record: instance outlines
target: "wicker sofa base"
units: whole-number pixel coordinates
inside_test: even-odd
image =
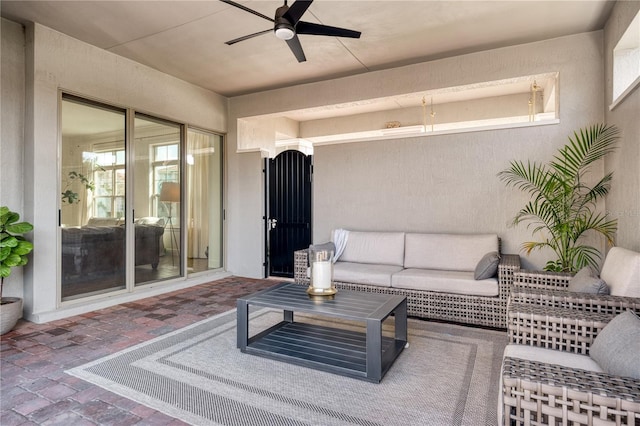
[[[479,325],[504,329],[505,325],[506,309],[498,297],[483,297],[404,289],[340,282],[334,282],[335,287],[340,289],[407,296],[407,311],[408,315],[416,317]],[[299,284],[309,285],[308,281]]]
[[[505,357],[503,361],[503,421],[506,425],[640,425],[640,383],[636,380],[555,365],[515,358]]]
[[[505,329],[507,325],[506,319],[507,315],[507,300],[514,272],[520,269],[519,255],[503,255],[503,261],[499,267],[500,283],[500,296],[478,296],[420,290],[414,290],[354,283],[340,282],[334,282],[335,288],[351,290],[387,294],[399,294],[407,297],[407,305],[408,315],[428,319],[433,319]],[[309,282],[307,275],[307,250],[294,251],[294,275],[296,283],[308,286]]]

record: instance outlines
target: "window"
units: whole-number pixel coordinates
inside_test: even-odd
[[[95,188],[94,192],[93,217],[108,217],[123,218],[125,215],[125,150],[114,150],[113,151],[99,152],[95,152],[95,161],[96,167],[94,173],[94,180]]]
[[[613,53],[613,92],[611,110],[619,103],[640,84],[640,13],[638,13],[633,20],[615,47]]]
[[[176,142],[175,144],[156,145],[152,147],[152,162],[154,197],[158,201],[161,191],[163,182],[179,182],[179,146]],[[163,217],[168,217],[170,212],[166,211],[167,203],[156,203],[156,216]]]

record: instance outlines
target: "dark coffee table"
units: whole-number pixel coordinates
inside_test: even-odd
[[[332,298],[310,297],[306,292],[307,286],[290,283],[281,283],[270,288],[237,300],[237,346],[244,352],[373,382],[379,382],[407,344],[407,302],[404,296],[341,290]],[[274,308],[284,311],[283,321],[253,336],[249,336],[249,306]],[[365,332],[353,331],[340,328],[294,321],[294,312],[308,313],[318,317],[335,318],[359,321],[365,324]],[[395,318],[394,337],[382,336],[382,322],[392,314]]]

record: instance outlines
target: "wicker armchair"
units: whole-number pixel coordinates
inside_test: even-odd
[[[519,425],[640,425],[640,380],[624,377],[558,364],[505,356],[501,378],[502,423]],[[585,310],[531,303],[520,303],[510,300],[508,310],[508,330],[510,345],[526,345],[584,356],[588,355],[590,346],[597,335],[615,315],[608,313],[589,312]]]
[[[533,304],[543,306],[570,308],[589,312],[616,315],[630,309],[640,312],[640,298],[632,297],[570,292],[568,288],[569,281],[572,275],[567,273],[556,273],[552,272],[519,270],[514,273],[514,281],[509,303]]]
[[[613,247],[606,256],[602,269],[601,278],[608,284],[612,295],[604,295],[572,292],[568,291],[571,274],[520,270],[514,272],[514,285],[509,302],[571,308],[591,312],[615,315],[630,309],[640,312],[640,253],[618,247]]]

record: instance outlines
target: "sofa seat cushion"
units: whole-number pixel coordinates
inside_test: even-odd
[[[393,274],[402,270],[402,267],[397,265],[371,264],[338,261],[334,265],[333,280],[339,282],[344,282],[353,283],[374,285],[387,287],[391,287],[391,278]]]
[[[405,233],[401,232],[369,232],[349,231],[345,247],[343,252],[338,260],[345,262],[403,266],[404,258]]]
[[[394,274],[391,283],[392,287],[416,290],[423,290],[450,293],[480,296],[497,296],[499,292],[498,282],[496,278],[492,278],[481,280],[474,280],[474,272],[438,270],[409,268]]]
[[[527,345],[513,344],[508,344],[505,348],[504,353],[504,357],[509,357],[529,360],[558,365],[570,368],[575,368],[602,373],[602,368],[592,358],[587,355],[583,355],[562,351]]]
[[[407,233],[405,237],[405,255],[404,264],[405,268],[413,268],[458,271],[474,271],[478,263],[487,252],[499,252],[498,234],[435,234]]]

